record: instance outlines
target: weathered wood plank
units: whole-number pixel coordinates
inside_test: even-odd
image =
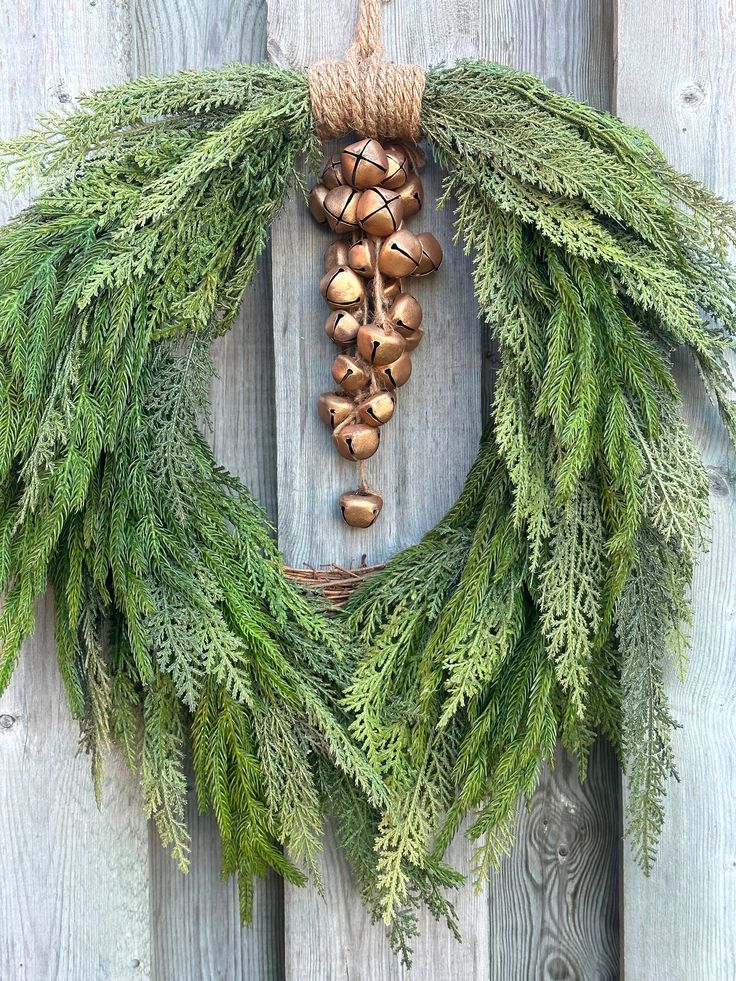
[[[608,981],[618,976],[618,875],[620,827],[620,796],[617,764],[610,748],[598,745],[591,760],[588,779],[581,787],[575,761],[560,749],[554,770],[545,769],[530,808],[518,809],[515,849],[490,885],[491,975],[494,981],[516,978],[560,978]],[[613,5],[607,0],[524,0],[514,5],[483,3],[480,55],[534,73],[552,87],[607,110],[611,106],[613,61],[612,56]]]
[[[470,264],[451,244],[452,225],[450,212],[439,214],[429,206],[413,220],[412,227],[435,232],[447,250],[441,274],[411,285],[425,310],[427,336],[415,355],[413,380],[400,393],[396,416],[382,435],[382,448],[368,464],[369,481],[385,493],[384,510],[373,528],[362,532],[346,528],[336,507],[340,493],[357,485],[354,466],[338,457],[315,410],[316,397],[332,385],[329,368],[336,350],[321,329],[327,312],[317,289],[322,270],[322,253],[333,238],[312,223],[301,201],[294,196],[274,229],[274,315],[279,473],[278,484],[279,534],[288,559],[294,564],[358,561],[364,552],[370,561],[380,561],[419,538],[451,504],[477,448],[479,335],[474,302],[467,287]],[[357,7],[353,0],[329,5],[312,0],[295,3],[269,2],[268,52],[280,64],[297,68],[319,57],[339,54],[349,42]],[[389,54],[398,60],[436,61],[443,55],[450,59],[475,52],[471,18],[452,48],[453,2],[416,4],[404,1],[386,6],[384,32]],[[431,165],[423,176],[428,203],[439,193],[440,174]]]
[[[240,927],[237,890],[234,880],[224,884],[220,876],[220,848],[215,824],[211,816],[198,816],[193,786],[187,815],[192,829],[192,858],[190,874],[183,878],[158,842],[155,828],[151,828],[151,880],[154,977],[159,981],[191,981],[220,978],[230,981],[278,981],[283,975],[283,889],[276,876],[256,884],[253,927]],[[270,259],[266,255],[245,297],[241,314],[233,330],[215,344],[214,357],[217,375],[212,387],[213,445],[219,461],[244,479],[275,520],[276,512],[276,443],[273,411],[274,393]],[[235,0],[164,0],[137,0],[133,25],[134,74],[166,73],[189,67],[217,66],[232,61],[259,61],[264,59],[266,14],[264,3]]]
[[[413,379],[400,395],[396,416],[385,433],[379,453],[369,463],[369,481],[385,493],[384,511],[374,528],[361,534],[344,526],[335,506],[340,493],[357,485],[353,466],[338,458],[314,409],[317,395],[331,387],[329,368],[335,352],[321,327],[327,313],[317,291],[323,252],[332,237],[314,227],[300,199],[292,199],[273,233],[274,309],[278,450],[279,540],[292,564],[338,562],[378,561],[418,539],[441,515],[455,497],[474,454],[481,426],[480,337],[469,281],[470,262],[451,246],[452,215],[435,213],[430,204],[439,191],[440,175],[431,164],[424,175],[428,205],[411,226],[436,233],[446,249],[446,262],[438,276],[417,285],[416,293],[424,308],[428,334],[415,356]],[[389,949],[380,927],[371,926],[340,857],[329,839],[323,861],[326,895],[324,903],[312,892],[287,888],[285,907],[286,976],[290,980],[385,981],[405,976]],[[477,53],[477,8],[444,0],[426,3],[402,1],[385,7],[384,37],[390,57],[427,64]],[[269,2],[268,51],[280,65],[303,66],[319,57],[341,55],[349,43],[357,9],[354,0],[328,4],[314,0],[287,2]],[[444,927],[424,922],[417,943],[413,977],[441,981],[451,977],[488,978],[487,898],[466,890],[458,898],[465,943],[458,947]],[[460,840],[452,857],[467,867]]]
[[[490,884],[491,948],[491,978],[496,981],[514,978],[565,979],[580,981],[612,981],[618,977],[618,861],[620,849],[620,815],[616,761],[612,749],[601,739],[593,749],[587,780],[579,783],[576,760],[559,747],[554,769],[545,767],[529,809],[519,808],[514,851]]]
[[[0,920],[0,977],[33,981],[98,981],[102,978],[143,981],[150,977],[149,903],[147,865],[147,832],[136,782],[118,758],[109,761],[102,812],[97,814],[86,757],[75,757],[78,730],[70,718],[55,663],[53,605],[48,596],[38,604],[38,631],[26,647],[12,684],[0,702],[0,890],[3,896],[3,914]],[[0,65],[0,131],[5,138],[25,130],[39,110],[60,109],[80,91],[121,80],[128,75],[130,50],[127,4],[118,0],[59,5],[46,0],[1,0],[0,9],[4,56]],[[22,203],[3,200],[3,218]]]
[[[690,366],[682,364],[677,375],[685,398],[685,414],[711,475],[712,543],[697,572],[692,591],[694,614],[691,655],[686,680],[681,684],[672,665],[667,684],[674,716],[684,725],[674,736],[681,781],[670,786],[657,865],[647,881],[626,852],[623,873],[624,965],[627,981],[661,978],[682,981],[692,978],[726,981],[736,976],[736,950],[733,943],[733,912],[736,907],[733,830],[736,820],[736,796],[732,790],[736,766],[736,723],[732,709],[736,692],[736,553],[736,457]],[[733,151],[736,128],[733,106],[736,95],[736,10],[727,0],[694,0],[675,9],[664,0],[652,0],[647,4],[619,0],[617,110],[623,118],[650,131],[674,165],[697,176],[726,197],[736,198],[736,173]]]

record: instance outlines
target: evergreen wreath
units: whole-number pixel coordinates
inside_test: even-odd
[[[250,917],[252,878],[273,868],[292,883],[318,878],[315,860],[326,814],[332,815],[368,907],[390,925],[393,943],[408,957],[416,910],[424,904],[457,929],[444,889],[463,881],[442,859],[447,845],[469,812],[481,877],[508,848],[517,800],[533,794],[542,761],[551,761],[558,740],[578,756],[583,774],[593,738],[601,731],[615,747],[630,780],[628,831],[641,866],[650,869],[662,823],[666,780],[675,772],[662,663],[686,649],[687,591],[708,520],[708,480],[682,418],[670,361],[676,348],[688,349],[733,441],[736,413],[727,355],[736,337],[736,276],[726,252],[736,241],[735,210],[694,180],[673,171],[648,136],[613,117],[550,91],[537,78],[477,60],[428,71],[421,109],[421,130],[446,174],[444,199],[456,204],[458,235],[473,254],[475,295],[502,354],[492,420],[458,502],[422,541],[398,555],[351,598],[341,614],[288,579],[265,514],[239,480],[219,466],[198,426],[206,412],[212,338],[229,330],[286,191],[318,149],[306,76],[265,65],[243,65],[137,80],[83,97],[73,112],[44,117],[28,135],[3,145],[15,186],[35,183],[39,196],[0,232],[0,580],[6,592],[0,618],[0,691],[7,686],[24,639],[34,630],[34,602],[50,582],[55,593],[58,661],[72,713],[79,719],[99,795],[103,756],[114,740],[140,776],[145,807],[182,869],[188,864],[183,759],[191,746],[199,805],[214,812],[223,842],[223,871],[238,876],[244,919]]]

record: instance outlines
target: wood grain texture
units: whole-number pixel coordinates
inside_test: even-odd
[[[412,228],[434,232],[441,240],[447,257],[439,275],[411,284],[424,309],[427,335],[413,357],[414,373],[408,385],[400,391],[396,416],[382,434],[381,450],[368,463],[368,481],[384,492],[385,502],[381,517],[371,529],[359,531],[345,527],[336,504],[341,493],[358,485],[354,465],[337,457],[326,429],[316,415],[315,400],[320,393],[333,387],[329,368],[336,351],[322,329],[328,311],[318,293],[323,251],[335,237],[313,224],[301,200],[293,194],[273,231],[274,315],[278,441],[279,536],[287,558],[292,564],[359,561],[365,553],[369,562],[380,561],[414,541],[440,517],[455,498],[477,448],[480,425],[480,334],[469,280],[470,262],[451,244],[452,222],[449,210],[441,214],[428,205],[411,223]],[[350,39],[357,7],[352,0],[327,4],[314,0],[269,3],[268,52],[278,64],[294,67],[344,50]],[[404,1],[386,6],[384,36],[390,57],[427,63],[476,53],[475,20],[469,15],[452,48],[455,3],[445,0],[425,4]],[[440,172],[431,164],[423,176],[428,204],[438,195]]]
[[[542,981],[614,981],[618,976],[619,883],[618,878],[621,826],[616,759],[609,745],[600,740],[592,752],[588,776],[581,786],[574,758],[559,747],[554,768],[545,768],[529,809],[521,806],[517,817],[516,838],[513,853],[491,884],[491,978],[495,981],[527,978]]]
[[[272,238],[278,444],[279,541],[290,563],[358,562],[363,553],[376,562],[418,539],[452,503],[475,453],[481,425],[481,340],[470,282],[470,263],[452,244],[452,217],[431,208],[441,183],[438,170],[431,164],[424,175],[427,205],[410,227],[435,232],[445,248],[446,262],[438,275],[416,284],[416,294],[424,308],[427,335],[414,357],[414,375],[400,394],[396,416],[383,435],[381,449],[369,463],[368,479],[385,494],[385,507],[375,527],[364,533],[346,528],[337,510],[338,494],[356,486],[355,467],[338,458],[314,408],[317,395],[331,387],[330,366],[335,350],[321,329],[327,312],[318,291],[323,251],[334,237],[313,225],[302,201],[293,196],[276,226]],[[386,981],[406,976],[388,947],[381,927],[372,926],[330,837],[323,858],[326,901],[305,890],[286,889],[285,916],[286,977],[291,981]],[[478,5],[440,0],[425,2],[402,0],[385,8],[384,37],[390,57],[427,64],[477,55]],[[349,43],[357,8],[353,0],[334,2],[275,0],[269,4],[268,51],[281,66],[303,66],[319,57],[342,54]],[[456,977],[484,981],[488,976],[488,897],[465,889],[457,903],[466,942],[458,947],[443,926],[422,922],[412,977],[435,981]],[[467,868],[462,839],[454,848],[452,859]]]
[[[150,977],[149,903],[147,869],[147,833],[137,784],[117,757],[108,762],[102,813],[96,811],[87,758],[76,756],[78,727],[70,718],[55,662],[52,598],[47,597],[38,603],[37,631],[25,649],[11,685],[0,701],[0,886],[4,907],[0,920],[0,977],[9,981],[101,981],[144,981]],[[58,4],[47,0],[1,0],[0,11],[3,56],[0,65],[0,133],[6,138],[26,130],[38,111],[64,108],[79,91],[122,80],[129,72],[130,46],[127,2],[99,0],[95,3]],[[4,199],[1,206],[3,219],[25,202]]]
[[[188,812],[192,836],[191,870],[187,876],[180,875],[168,855],[162,851],[153,826],[150,835],[151,898],[154,978],[158,981],[199,981],[203,979],[235,981],[278,981],[283,975],[283,891],[280,881],[273,876],[255,886],[253,926],[240,927],[236,881],[223,882],[220,875],[220,846],[214,819],[198,815],[193,787]],[[211,388],[213,427],[211,440],[219,462],[240,475],[276,520],[276,445],[273,407],[274,391],[270,259],[265,255],[244,298],[241,313],[232,331],[217,341],[213,353],[217,376]],[[182,68],[216,66],[232,61],[259,61],[265,59],[265,4],[236,0],[136,0],[133,19],[134,74],[169,73]]]
[[[614,19],[614,0],[494,0],[480,4],[480,56],[535,74],[553,89],[574,96],[599,108],[611,109],[613,74],[612,39]]]
[[[48,596],[38,604],[38,631],[26,645],[14,679],[0,702],[0,880],[4,901],[0,929],[0,977],[7,979],[89,981],[100,978],[145,979],[150,977],[146,827],[136,783],[118,759],[108,764],[102,813],[96,811],[87,758],[76,756],[78,728],[70,717],[54,660],[53,602]],[[22,132],[42,110],[63,108],[81,90],[121,80],[128,74],[130,49],[126,3],[104,1],[96,5],[59,5],[43,0],[22,3],[4,0],[0,7],[3,58],[0,64],[0,131],[4,138]],[[3,219],[26,202],[2,199]]]
[[[107,762],[102,811],[96,810],[87,756],[77,756],[78,726],[70,717],[55,662],[54,613],[50,596],[39,602],[37,631],[26,647],[12,683],[0,702],[0,889],[4,898],[0,926],[0,977],[9,981],[147,981],[150,977],[149,905],[146,825],[137,783],[117,754]]]
[[[736,686],[736,456],[690,365],[681,363],[677,374],[685,399],[685,415],[711,475],[712,545],[702,559],[692,587],[694,614],[691,655],[686,680],[681,685],[672,666],[666,683],[674,714],[683,724],[674,739],[681,781],[670,786],[666,807],[666,824],[653,874],[646,880],[626,852],[623,870],[624,894],[624,965],[626,981],[689,981],[695,979],[726,981],[736,977],[736,946],[732,935],[736,904],[736,853],[733,830],[736,823],[736,722],[733,711]],[[617,40],[618,48],[617,111],[625,120],[648,129],[676,167],[690,172],[728,198],[736,198],[736,169],[733,152],[736,127],[733,108],[736,97],[736,9],[727,0],[696,0],[674,8],[663,0],[643,4],[619,0]]]
[[[494,981],[522,978],[610,981],[618,976],[620,795],[618,768],[612,751],[599,745],[591,760],[588,778],[581,788],[575,761],[560,749],[554,771],[545,769],[529,810],[521,806],[517,817],[515,849],[490,886],[491,976]],[[612,99],[612,50],[613,4],[608,0],[526,0],[516,3],[482,3],[480,42],[480,56],[534,73],[553,88],[608,110]]]

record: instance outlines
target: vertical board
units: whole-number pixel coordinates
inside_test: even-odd
[[[593,752],[587,780],[580,786],[575,759],[560,749],[554,770],[545,769],[529,809],[521,806],[517,817],[515,848],[490,886],[491,975],[493,981],[528,978],[562,978],[583,981],[612,981],[618,976],[620,795],[618,768],[612,749],[600,741]],[[521,0],[513,4],[492,2],[482,3],[480,55],[538,75],[550,87],[607,110],[611,107],[613,66],[612,49],[613,13],[611,0]]]
[[[108,761],[102,813],[96,811],[87,758],[76,756],[78,729],[70,719],[55,661],[53,604],[49,595],[39,602],[36,635],[27,643],[11,685],[0,701],[0,889],[4,898],[0,926],[0,978],[16,981],[98,981],[102,978],[137,981],[150,978],[149,902],[147,866],[147,834],[137,784],[118,757]],[[0,67],[0,133],[6,138],[24,131],[39,111],[64,109],[79,91],[125,79],[129,71],[128,4],[122,0],[59,4],[48,0],[3,0],[0,5],[3,57]],[[24,201],[3,200],[3,218],[19,208]]]
[[[314,226],[300,197],[293,195],[273,232],[273,274],[278,450],[279,538],[288,561],[293,564],[358,563],[363,553],[371,564],[418,540],[455,499],[477,447],[481,423],[481,345],[470,281],[470,263],[452,244],[452,216],[431,207],[441,187],[438,169],[430,163],[424,175],[426,208],[412,220],[411,228],[435,232],[445,248],[446,262],[437,276],[410,286],[423,305],[427,335],[414,357],[414,373],[409,384],[400,391],[396,415],[382,437],[381,449],[368,463],[368,480],[385,494],[385,506],[377,524],[365,533],[346,528],[336,507],[339,494],[358,485],[354,466],[338,457],[314,407],[318,393],[331,389],[330,365],[336,351],[321,329],[327,312],[318,291],[324,249],[335,237]],[[389,950],[381,926],[372,926],[331,839],[323,857],[326,896],[323,902],[313,891],[285,889],[285,956],[287,981],[389,981],[405,974]],[[478,6],[449,0],[402,0],[384,8],[384,37],[389,58],[425,64],[477,56]],[[268,51],[281,66],[303,67],[320,57],[340,57],[350,42],[357,9],[356,1],[273,0],[269,4]],[[486,893],[476,897],[469,888],[457,898],[465,943],[458,947],[444,926],[424,921],[417,943],[413,977],[434,981],[457,977],[484,981],[488,976],[488,922]],[[460,840],[452,859],[467,868]]]
[[[624,968],[627,981],[707,979],[711,981],[731,981],[736,975],[736,950],[733,941],[736,900],[736,855],[733,832],[736,821],[736,796],[732,787],[736,770],[736,720],[732,709],[736,695],[736,478],[736,456],[690,365],[680,364],[678,377],[685,400],[685,415],[711,476],[712,542],[709,553],[702,559],[691,590],[694,612],[691,653],[686,680],[680,684],[673,664],[668,674],[667,687],[674,715],[684,726],[674,736],[681,782],[671,783],[666,804],[666,823],[655,868],[648,881],[634,864],[627,850],[624,865]],[[675,9],[665,0],[650,0],[648,4],[619,0],[617,41],[618,45],[617,112],[627,121],[645,128],[661,144],[672,165],[690,172],[727,198],[736,198],[736,168],[734,161],[736,78],[736,11],[731,0],[694,0]]]
[[[150,848],[153,974],[156,981],[196,981],[219,978],[229,981],[280,981],[283,975],[283,889],[275,875],[255,885],[253,926],[240,927],[236,881],[223,882],[220,875],[220,847],[214,818],[197,814],[196,796],[191,784],[188,818],[192,833],[191,870],[183,877],[160,846],[155,829],[151,827]],[[220,462],[242,477],[273,518],[276,514],[276,449],[273,416],[273,345],[271,329],[270,260],[265,255],[246,294],[239,319],[230,333],[216,342],[213,353],[217,376],[212,385],[213,446]],[[232,61],[261,61],[265,56],[265,8],[263,3],[236,0],[136,0],[133,19],[134,75],[170,73],[182,68],[217,66]]]

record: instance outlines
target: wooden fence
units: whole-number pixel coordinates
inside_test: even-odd
[[[696,574],[693,653],[686,683],[668,682],[674,709],[684,726],[675,740],[683,779],[669,794],[667,828],[652,879],[645,880],[622,847],[621,786],[609,749],[597,746],[589,779],[580,787],[574,761],[560,753],[555,770],[545,773],[530,810],[519,814],[517,847],[502,871],[480,896],[466,889],[458,902],[466,942],[458,947],[443,930],[425,923],[412,976],[419,981],[609,981],[732,981],[736,976],[736,790],[736,725],[732,708],[736,679],[736,459],[690,370],[682,368],[687,415],[712,476],[713,544]],[[330,841],[323,856],[327,899],[268,880],[257,887],[254,927],[240,931],[234,885],[220,882],[215,827],[193,811],[193,869],[187,878],[178,874],[142,818],[138,789],[120,762],[109,763],[103,811],[96,813],[85,758],[75,758],[76,732],[66,710],[54,661],[52,607],[42,602],[36,633],[0,706],[0,980],[139,981],[393,981],[407,976],[390,954],[380,929],[370,926]],[[493,362],[469,292],[469,261],[451,246],[451,214],[425,209],[423,223],[449,247],[443,273],[420,287],[429,333],[415,364],[430,399],[409,393],[372,469],[372,480],[386,491],[386,508],[375,530],[351,533],[334,517],[334,489],[348,487],[348,465],[336,459],[314,415],[313,399],[325,386],[330,346],[319,327],[324,313],[316,291],[324,239],[295,199],[280,217],[235,331],[218,343],[213,436],[219,459],[242,475],[278,522],[281,546],[292,564],[381,559],[425,532],[451,502],[474,452],[492,384]],[[385,38],[390,56],[430,64],[465,57],[494,59],[537,73],[549,84],[642,125],[663,145],[671,161],[730,197],[736,196],[736,8],[732,0],[534,0],[533,0],[397,0],[385,9]],[[342,54],[352,29],[356,0],[115,0],[0,0],[0,131],[4,137],[23,131],[38,111],[65,106],[78,92],[140,74],[269,57],[284,66],[303,66],[317,57]],[[429,197],[439,189],[440,174],[428,167]],[[467,863],[461,841],[453,857]]]

